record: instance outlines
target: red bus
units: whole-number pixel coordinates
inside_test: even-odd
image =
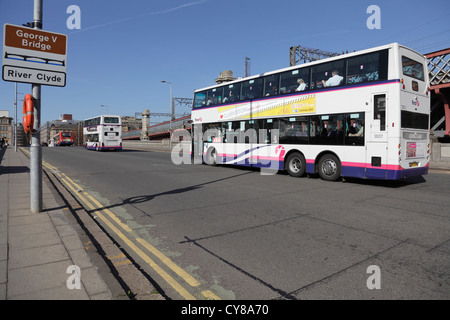
[[[72,146],[73,144],[73,133],[71,132],[60,132],[53,136],[54,147],[55,146]]]

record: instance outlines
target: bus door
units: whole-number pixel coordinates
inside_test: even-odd
[[[386,179],[387,175],[388,146],[387,119],[386,120],[387,114],[386,110],[388,101],[386,92],[372,95],[372,102],[371,115],[368,116],[367,126],[367,142],[366,163],[365,176],[369,179]]]
[[[192,151],[192,155],[191,153],[193,163],[196,164],[202,164],[203,154],[204,145],[203,140],[203,125],[200,123],[195,123],[197,124],[192,123],[191,127],[192,137],[191,141],[192,143],[191,149]]]

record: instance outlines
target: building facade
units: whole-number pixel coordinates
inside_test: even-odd
[[[13,118],[9,117],[9,111],[0,111],[0,137],[3,141],[4,144],[6,144],[10,145],[12,140],[13,140],[13,129],[12,131],[13,125],[12,126],[13,121]]]
[[[42,144],[45,145],[49,144],[51,139],[57,134],[61,132],[72,132],[74,139],[73,146],[79,146],[83,145],[82,126],[82,122],[77,120],[56,120],[54,121],[47,121],[40,127],[41,141]]]

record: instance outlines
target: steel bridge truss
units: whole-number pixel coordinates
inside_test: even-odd
[[[432,99],[431,111],[432,121],[431,126],[432,126],[431,130],[439,137],[446,136],[450,136],[450,108],[449,104],[450,100],[450,48],[426,54],[428,62],[428,67],[430,83],[430,91],[435,94],[438,99]],[[443,104],[443,113],[441,107]]]
[[[176,120],[174,119],[186,116],[190,114],[192,108],[193,100],[192,98],[173,98],[173,108],[171,113],[158,113],[150,112],[150,118],[153,117],[172,117],[172,120]],[[142,112],[135,112],[135,118],[137,119],[141,117],[142,116]],[[180,109],[185,110],[184,112],[180,114],[176,114],[175,111]]]
[[[330,52],[318,49],[309,48],[298,45],[300,46],[296,46],[290,47],[290,66],[294,66],[298,64],[304,62],[302,63],[310,62],[340,55],[340,53]]]

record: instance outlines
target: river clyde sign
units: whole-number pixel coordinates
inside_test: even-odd
[[[4,24],[4,37],[2,62],[2,74],[3,80],[8,81],[65,87],[66,83],[67,38],[66,35],[44,31],[16,25]]]

